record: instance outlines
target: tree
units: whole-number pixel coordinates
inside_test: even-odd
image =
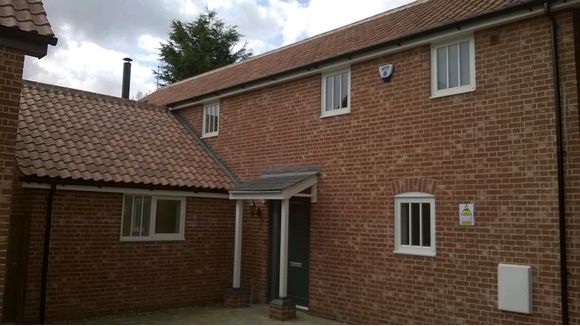
[[[242,36],[237,30],[235,26],[226,25],[217,15],[215,10],[206,9],[195,21],[188,23],[174,20],[171,25],[171,29],[167,43],[161,43],[160,54],[163,64],[158,71],[152,71],[163,84],[172,83],[248,58],[253,54],[251,49],[246,49],[247,41],[239,50],[235,50]]]

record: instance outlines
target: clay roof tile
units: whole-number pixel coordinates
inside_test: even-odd
[[[22,173],[26,176],[64,178],[98,182],[117,182],[214,190],[227,190],[234,184],[217,163],[212,160],[166,108],[138,102],[44,84],[24,81],[20,102],[28,104],[21,106],[17,147],[17,158]],[[199,168],[191,168],[191,162],[203,162]],[[75,121],[71,125],[63,121]]]
[[[50,38],[54,38],[54,34],[52,30],[42,3],[40,0],[0,0],[0,27],[9,28],[31,33]]]

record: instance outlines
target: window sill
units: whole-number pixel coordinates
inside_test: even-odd
[[[207,138],[217,137],[220,134],[217,132],[215,133],[211,133],[203,134],[201,137],[202,139]]]
[[[436,253],[434,249],[426,248],[399,248],[395,250],[394,249],[393,253],[399,255],[411,255],[418,256],[435,257]]]
[[[437,91],[432,91],[432,96],[429,98],[432,99],[455,95],[466,93],[473,92],[475,91],[476,87],[471,85],[467,85],[469,86],[458,87],[450,89],[439,90]]]
[[[184,236],[176,235],[178,236],[172,237],[159,236],[153,237],[121,237],[120,240],[122,242],[149,242],[170,241],[185,241],[185,240]]]
[[[329,111],[325,111],[321,114],[320,118],[324,118],[336,116],[340,115],[349,114],[350,112],[350,108],[345,108],[341,109],[333,110]]]

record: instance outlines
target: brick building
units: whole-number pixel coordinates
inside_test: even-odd
[[[56,45],[57,40],[52,31],[41,2],[33,0],[16,0],[14,1],[0,1],[0,316],[4,317],[4,286],[6,281],[5,276],[9,268],[7,262],[8,242],[13,190],[16,181],[15,168],[15,154],[20,95],[22,84],[22,73],[25,55],[41,58],[46,55],[48,45]],[[8,311],[14,310],[8,305]]]
[[[350,323],[580,323],[580,197],[580,124],[578,108],[579,37],[579,1],[498,1],[428,0],[414,3],[274,51],[168,86],[137,102],[25,81],[21,99],[17,155],[20,175],[14,214],[21,216],[22,247],[20,321],[35,321],[41,309],[50,320],[142,309],[220,302],[242,306],[246,300],[271,303],[272,318],[290,318],[295,306],[320,316]],[[49,256],[45,295],[41,293],[43,253]],[[52,217],[50,245],[44,246],[47,217]]]

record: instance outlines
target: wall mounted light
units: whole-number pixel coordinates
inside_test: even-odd
[[[256,206],[255,202],[253,201],[252,200],[252,205],[250,207],[250,215],[253,217],[261,217],[261,213],[262,213],[260,208]]]

